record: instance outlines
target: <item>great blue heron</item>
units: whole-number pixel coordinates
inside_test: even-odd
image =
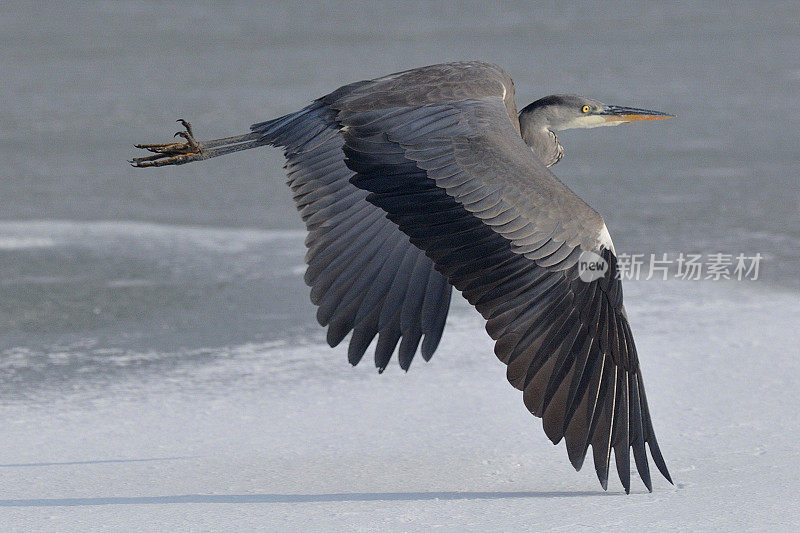
[[[545,433],[556,444],[564,437],[570,461],[579,470],[591,444],[598,479],[606,490],[611,451],[625,492],[630,492],[630,448],[643,483],[652,491],[645,442],[659,471],[672,482],[653,432],[636,350],[623,304],[614,246],[602,217],[547,170],[564,155],[555,132],[566,129],[617,125],[631,121],[670,118],[666,113],[609,105],[578,96],[554,94],[516,111],[513,80],[498,66],[477,61],[428,66],[343,86],[297,112],[251,126],[251,133],[207,142],[196,142],[190,125],[184,121],[183,142],[138,146],[155,154],[130,161],[136,167],[176,165],[265,145],[284,147],[289,186],[308,231],[305,279],[332,347],[352,331],[348,354],[350,363],[357,364],[376,335],[375,364],[382,372],[398,344],[399,365],[407,370],[420,342],[423,359],[430,359],[441,337],[454,285],[483,316],[498,358],[507,364],[507,379],[523,393],[524,404],[543,421]],[[603,265],[588,279],[581,271],[582,257],[589,254]]]

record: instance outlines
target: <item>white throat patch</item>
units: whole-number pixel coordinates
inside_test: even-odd
[[[606,121],[605,117],[601,115],[587,115],[583,116],[579,116],[560,129],[568,129],[591,128],[606,126],[614,126],[625,122],[619,121]]]

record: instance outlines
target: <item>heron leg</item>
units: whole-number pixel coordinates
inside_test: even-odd
[[[193,161],[202,160],[263,145],[258,139],[262,136],[257,133],[253,133],[201,142],[196,140],[190,123],[182,119],[177,119],[185,129],[176,133],[174,137],[182,137],[186,142],[174,142],[155,144],[136,144],[135,147],[152,153],[153,155],[131,159],[129,163],[133,166],[138,168],[185,164]]]

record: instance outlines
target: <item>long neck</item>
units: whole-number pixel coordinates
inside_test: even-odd
[[[564,151],[554,131],[549,128],[549,124],[541,117],[537,116],[536,110],[530,110],[526,108],[520,115],[520,126],[521,136],[528,146],[530,146],[534,154],[548,167],[553,166],[563,157]]]

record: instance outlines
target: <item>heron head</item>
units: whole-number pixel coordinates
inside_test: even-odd
[[[595,100],[576,95],[551,95],[540,99],[523,108],[520,114],[520,121],[543,127],[552,131],[580,128],[593,128],[603,126],[613,126],[634,121],[654,120],[671,118],[675,115],[650,110],[619,106],[607,105]]]

